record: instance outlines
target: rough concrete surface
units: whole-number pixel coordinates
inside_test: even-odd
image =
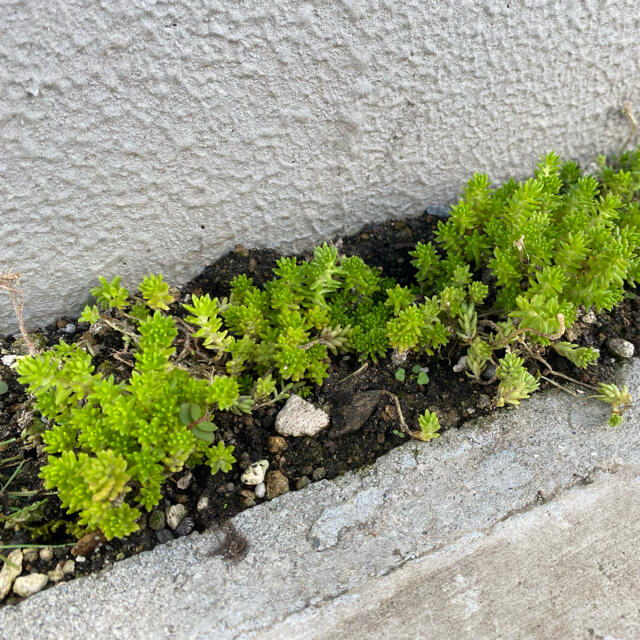
[[[1,3],[0,70],[0,267],[14,267],[24,274],[27,320],[34,325],[79,310],[99,275],[123,275],[125,284],[136,285],[144,274],[161,272],[180,285],[237,243],[292,252],[371,222],[421,213],[425,206],[450,202],[475,170],[487,172],[493,180],[529,175],[538,156],[552,149],[567,157],[589,162],[596,154],[616,152],[630,129],[620,110],[625,99],[639,103],[640,17],[635,0],[532,1],[340,0],[329,2],[254,0],[95,0],[9,0]],[[7,295],[0,297],[0,331],[16,330]]]
[[[232,522],[248,543],[246,555],[231,561],[218,553],[222,532],[214,531],[188,536],[121,562],[99,575],[63,584],[0,611],[1,640],[95,638],[237,639],[262,638],[515,638],[640,638],[640,556],[637,552],[639,525],[640,410],[635,405],[621,428],[606,427],[607,409],[592,401],[577,401],[559,391],[535,396],[517,409],[469,424],[430,443],[411,442],[389,453],[370,468],[311,486],[239,514]],[[623,376],[636,398],[640,392],[640,360],[629,363]]]

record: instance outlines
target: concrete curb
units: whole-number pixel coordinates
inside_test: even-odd
[[[585,494],[571,488],[592,482],[594,510],[600,503],[598,491],[615,493],[617,510],[603,536],[614,542],[621,531],[620,548],[630,554],[631,529],[619,526],[624,496],[637,499],[637,483],[630,468],[640,464],[640,415],[636,405],[619,429],[606,428],[607,408],[591,401],[577,401],[559,391],[535,396],[517,409],[473,422],[430,443],[410,442],[386,455],[370,468],[312,486],[239,514],[232,522],[248,543],[246,556],[232,562],[216,553],[223,533],[216,530],[183,538],[121,562],[99,575],[59,585],[16,606],[0,609],[0,639],[85,638],[89,632],[95,640],[118,638],[224,639],[292,637],[323,638],[342,628],[338,637],[360,637],[352,627],[348,636],[342,626],[362,608],[361,593],[384,595],[386,576],[407,570],[414,560],[448,556],[453,564],[477,540],[505,533],[495,527],[512,522],[515,537],[520,530],[521,558],[525,557],[530,534],[556,501],[568,500],[566,510],[579,514]],[[634,359],[620,374],[636,397],[640,392],[640,361]],[[404,610],[403,620],[409,624],[414,613],[421,632],[401,637],[432,637],[427,624],[418,614],[425,608],[416,604],[413,610]],[[640,625],[636,606],[627,611],[628,600],[621,599],[619,614]],[[563,637],[589,637],[583,629],[574,631]],[[546,545],[554,541],[553,529],[547,530]],[[399,635],[389,627],[380,638]],[[539,616],[549,617],[549,608],[540,608]],[[620,588],[639,588],[622,581]],[[533,633],[517,637],[550,637]],[[616,472],[625,468],[624,483]],[[588,529],[588,521],[580,520],[580,528]],[[492,633],[473,637],[503,637]],[[595,519],[601,531],[604,518]],[[475,628],[467,619],[464,628]],[[629,508],[629,519],[637,512]]]

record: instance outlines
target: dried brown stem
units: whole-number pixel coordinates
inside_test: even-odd
[[[20,280],[21,274],[10,269],[6,272],[0,272],[0,288],[9,293],[17,320],[18,327],[30,356],[36,355],[37,351],[26,330],[23,319],[24,295],[20,285]]]

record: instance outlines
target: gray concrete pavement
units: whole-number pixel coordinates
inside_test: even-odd
[[[0,639],[93,638],[97,640],[119,638],[223,639],[274,638],[608,638],[640,638],[640,562],[636,557],[639,524],[640,411],[635,406],[623,425],[615,430],[606,426],[607,408],[591,401],[578,401],[558,391],[538,395],[519,407],[474,422],[431,443],[410,442],[390,453],[368,469],[314,485],[238,515],[233,523],[248,542],[246,556],[232,561],[215,553],[222,535],[218,530],[183,538],[115,565],[101,575],[66,583],[0,611]],[[634,360],[621,375],[637,398],[640,391],[640,361]]]

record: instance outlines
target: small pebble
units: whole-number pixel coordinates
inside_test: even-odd
[[[46,562],[48,562],[52,560],[54,556],[54,554],[53,549],[49,548],[50,547],[46,547],[39,550],[39,555],[40,559]]]
[[[169,530],[165,528],[160,530],[156,532],[156,537],[159,543],[163,544],[175,538],[174,537],[173,533]]]
[[[467,356],[463,355],[459,360],[456,365],[453,366],[453,372],[456,373],[461,373],[465,371],[467,367]]]
[[[9,592],[16,578],[22,572],[23,554],[20,549],[15,549],[7,556],[11,564],[3,563],[0,572],[0,601],[2,601]]]
[[[593,310],[590,310],[581,318],[582,322],[588,324],[594,324],[598,321],[596,315]]]
[[[61,330],[65,333],[69,335],[73,335],[76,331],[76,325],[72,323],[69,323],[65,325],[65,327]]]
[[[195,524],[193,518],[187,516],[179,524],[176,529],[176,533],[180,536],[185,536],[190,534],[194,529]]]
[[[187,471],[187,473],[177,481],[177,485],[179,489],[184,490],[186,490],[189,486],[191,482],[193,475],[191,471]]]
[[[209,499],[207,495],[202,495],[199,499],[196,507],[198,511],[203,511],[207,509],[209,505]]]
[[[25,562],[33,563],[38,557],[38,550],[33,548],[29,548],[24,550],[23,554],[23,558]]]
[[[10,355],[6,355],[4,356],[0,359],[5,366],[9,367],[16,362],[18,356],[11,354]]]
[[[264,482],[257,485],[256,486],[254,490],[255,496],[260,499],[265,497],[266,491],[266,487],[264,483]]]
[[[314,481],[318,481],[325,478],[326,474],[325,468],[324,467],[320,467],[316,469],[312,472],[312,477]]]
[[[13,586],[13,590],[16,595],[23,597],[27,597],[36,593],[43,589],[49,580],[47,574],[33,573],[28,575],[16,578]]]
[[[62,567],[62,570],[64,574],[73,574],[75,570],[75,564],[74,560],[70,559],[66,561],[65,561]]]
[[[298,490],[302,489],[307,486],[311,483],[310,479],[306,476],[303,475],[303,476],[297,479],[296,482],[296,489]]]
[[[241,476],[241,482],[248,485],[258,485],[264,481],[265,473],[269,466],[269,462],[265,459],[252,463]]]
[[[635,348],[633,344],[626,340],[618,338],[609,338],[607,341],[607,346],[611,353],[621,358],[629,358],[633,357]]]
[[[93,552],[101,544],[105,543],[106,539],[103,533],[98,531],[87,534],[80,538],[76,544],[71,550],[71,555],[76,556],[87,556]]]
[[[250,497],[248,496],[244,496],[240,499],[242,503],[245,508],[250,508],[255,506],[256,502],[254,494],[253,493]]]
[[[164,512],[160,510],[157,510],[152,512],[149,516],[148,524],[151,529],[155,531],[158,531],[164,528],[166,524],[166,520]]]
[[[168,507],[165,512],[167,525],[172,529],[175,530],[178,526],[187,513],[187,508],[182,504],[176,504]]]
[[[75,558],[75,562],[82,564],[82,563],[86,562],[86,558],[84,556],[80,555]]]
[[[284,494],[289,491],[289,487],[288,480],[282,472],[276,470],[268,473],[266,479],[266,494],[267,498],[271,499]]]
[[[275,455],[283,453],[287,448],[287,443],[286,439],[281,436],[271,436],[268,440],[268,446],[270,453]]]
[[[486,367],[481,374],[481,378],[488,381],[492,379],[496,374],[496,366],[491,363],[488,363]]]
[[[280,435],[297,437],[304,436],[314,436],[327,427],[330,421],[330,416],[324,411],[315,407],[314,405],[295,394],[292,394],[278,414],[275,421],[275,429]]]
[[[63,564],[62,562],[59,562],[55,568],[47,573],[48,578],[50,582],[57,583],[64,579]]]

